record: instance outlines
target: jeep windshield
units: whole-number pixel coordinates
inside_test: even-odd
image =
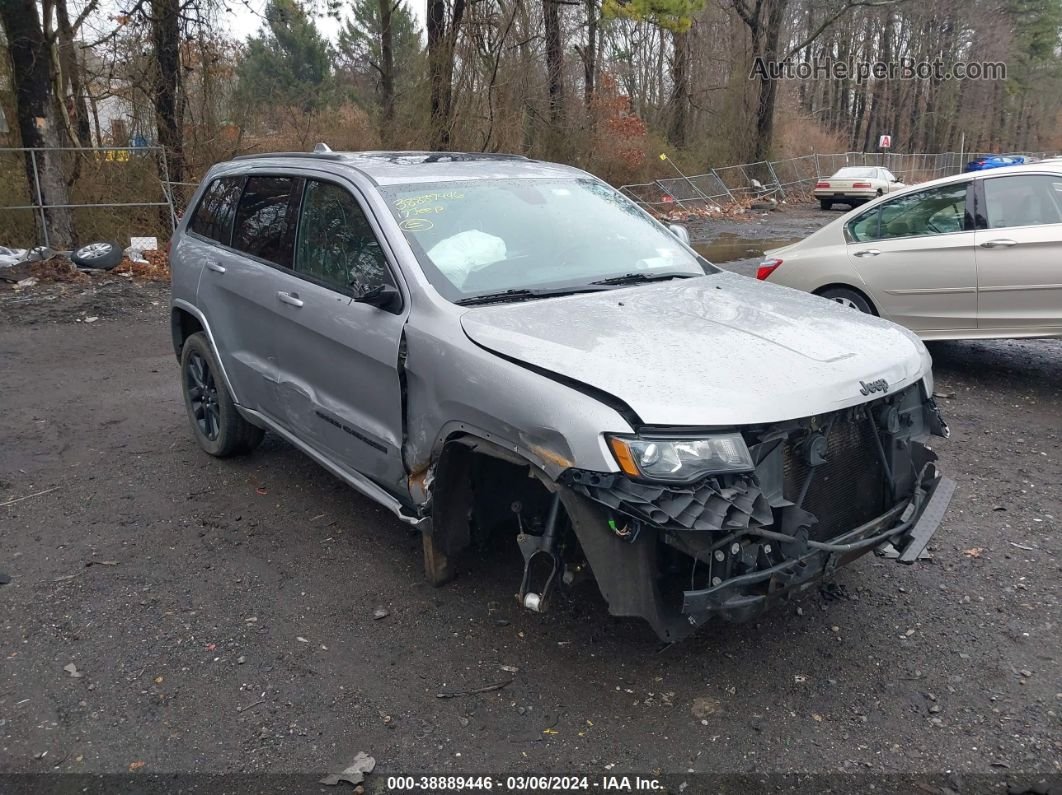
[[[505,179],[401,185],[380,189],[431,284],[448,300],[460,303],[521,300],[715,273],[716,269],[616,190],[591,178],[556,179]]]

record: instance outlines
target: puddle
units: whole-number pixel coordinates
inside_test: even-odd
[[[694,244],[693,248],[712,263],[718,264],[762,256],[766,250],[777,248],[791,244],[803,239],[803,237],[773,238],[747,238],[731,233],[721,233],[712,241]]]

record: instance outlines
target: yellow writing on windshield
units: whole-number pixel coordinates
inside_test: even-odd
[[[459,191],[444,191],[427,193],[398,199],[394,202],[396,210],[404,219],[416,215],[426,215],[442,213],[446,208],[445,204],[439,203],[454,200],[464,199],[464,194]]]

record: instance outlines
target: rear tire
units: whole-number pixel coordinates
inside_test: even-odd
[[[819,201],[821,209],[827,211],[831,210],[833,205],[832,201],[825,199],[820,199]]]
[[[851,289],[840,287],[835,287],[824,290],[817,294],[822,297],[863,313],[873,315],[877,314],[867,298],[860,293]]]
[[[202,449],[211,455],[222,458],[251,452],[262,441],[264,431],[248,422],[240,415],[221,377],[221,370],[205,332],[197,332],[188,337],[183,346],[181,354],[181,382],[184,401],[194,436]]]

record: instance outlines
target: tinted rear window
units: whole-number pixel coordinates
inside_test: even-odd
[[[230,241],[234,214],[243,184],[243,177],[229,177],[215,180],[204,194],[189,224],[189,230],[203,236],[228,245]]]
[[[293,215],[292,208],[301,192],[301,180],[288,177],[249,177],[236,214],[232,240],[232,246],[251,255],[282,266],[291,267],[294,241],[294,229],[291,220]]]

